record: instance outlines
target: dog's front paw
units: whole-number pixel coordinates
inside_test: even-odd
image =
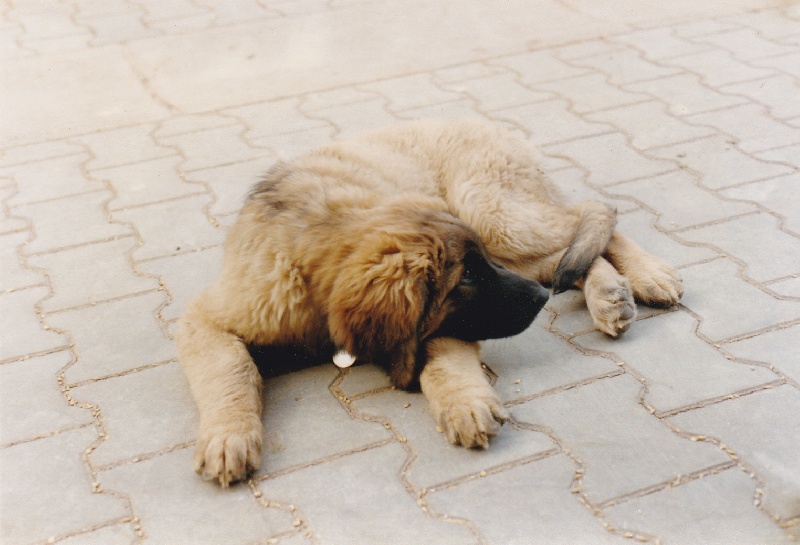
[[[587,285],[586,292],[587,305],[591,314],[595,328],[613,337],[617,336],[627,330],[636,317],[636,308],[630,288],[624,278],[620,276],[618,282],[610,285],[592,286]]]
[[[668,307],[677,304],[683,293],[682,280],[678,272],[663,261],[657,258],[652,258],[643,263],[628,275],[636,299],[646,305],[660,307]]]
[[[263,428],[261,422],[257,419],[250,419],[254,421],[239,421],[201,426],[195,446],[195,469],[206,480],[218,480],[223,487],[227,487],[230,483],[244,480],[249,474],[258,470],[260,466],[263,441]]]
[[[457,395],[444,400],[432,407],[439,427],[444,432],[451,443],[469,448],[487,448],[490,439],[498,433],[501,425],[509,419],[509,414],[497,396],[493,393],[478,397],[469,397],[462,395]]]

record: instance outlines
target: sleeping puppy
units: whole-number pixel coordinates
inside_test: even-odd
[[[356,358],[381,365],[399,389],[418,384],[450,442],[468,447],[485,447],[509,415],[481,369],[478,341],[515,335],[528,327],[548,299],[547,284],[556,293],[575,287],[582,288],[596,328],[614,337],[627,329],[636,316],[634,300],[661,307],[675,304],[683,292],[677,273],[615,230],[615,210],[594,201],[566,206],[540,169],[540,153],[523,139],[493,125],[474,122],[415,122],[322,148],[290,162],[277,163],[253,189],[227,239],[220,278],[187,306],[177,337],[180,359],[201,415],[194,460],[197,472],[226,486],[260,467],[263,435],[261,377],[248,351],[247,345],[298,346],[325,354],[341,348]]]

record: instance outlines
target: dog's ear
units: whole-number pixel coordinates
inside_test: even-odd
[[[383,231],[366,235],[343,264],[333,285],[329,305],[329,327],[332,339],[339,346],[359,358],[387,365],[393,384],[405,388],[414,378],[420,326],[429,292],[435,282],[444,252],[443,244],[434,237],[418,233],[395,234]]]

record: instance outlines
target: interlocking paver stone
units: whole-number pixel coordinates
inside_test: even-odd
[[[101,472],[99,476],[103,487],[112,490],[125,490],[135,498],[134,507],[139,516],[141,529],[146,537],[146,542],[180,544],[207,543],[211,545],[222,545],[228,543],[257,543],[261,538],[292,529],[292,514],[288,511],[260,506],[246,486],[222,491],[216,484],[191,477],[192,453],[190,448],[167,453],[161,456],[131,464],[126,464]],[[190,518],[193,524],[184,524],[179,522]]]
[[[800,105],[791,100],[787,101],[784,97],[800,93],[800,87],[796,78],[783,74],[774,77],[728,85],[723,88],[725,92],[736,93],[747,97],[760,104],[767,106],[771,114],[779,118],[787,120],[800,115]]]
[[[237,213],[242,206],[246,196],[256,183],[261,180],[264,175],[277,160],[272,154],[261,158],[193,171],[189,176],[190,181],[201,182],[211,188],[215,197],[214,201],[209,210],[210,215],[216,215],[230,213]]]
[[[743,105],[730,108],[720,112],[699,114],[687,117],[688,122],[717,127],[721,131],[737,140],[737,144],[743,151],[754,153],[773,148],[797,143],[800,139],[797,129],[774,119],[767,115],[766,108],[755,105]]]
[[[339,545],[349,545],[353,543],[425,543],[447,545],[478,544],[478,539],[466,526],[455,521],[433,517],[417,503],[417,499],[404,488],[397,475],[409,455],[397,442],[334,460],[325,465],[316,465],[263,481],[258,486],[264,496],[284,504],[289,503],[298,505],[302,509],[303,519],[321,542]]]
[[[683,39],[677,36],[673,28],[666,27],[642,30],[614,37],[613,41],[623,43],[642,50],[647,58],[651,60],[656,60],[690,54],[697,53],[709,49],[707,46]]]
[[[543,101],[554,98],[552,93],[534,90],[522,85],[517,81],[521,78],[512,73],[504,73],[451,84],[441,83],[443,87],[466,94],[476,100],[480,109],[484,111],[490,111]]]
[[[72,537],[68,537],[60,542],[64,545],[126,545],[132,542],[137,536],[129,524],[120,523],[118,524],[104,527],[100,529],[78,534]]]
[[[13,198],[17,191],[15,187],[11,184],[11,178],[0,178],[0,207],[0,234],[8,234],[28,229],[29,223],[26,218],[14,215],[8,211],[7,206],[8,201]]]
[[[698,187],[692,175],[684,171],[676,171],[668,174],[616,185],[607,192],[612,195],[625,195],[642,202],[650,208],[659,212],[658,224],[668,230],[672,230],[705,224],[738,215],[756,211],[756,206],[743,202],[730,202],[720,199],[713,194]],[[680,199],[670,199],[670,195],[680,194]]]
[[[547,173],[549,179],[556,184],[562,195],[568,203],[576,203],[581,201],[592,200],[602,202],[615,208],[619,214],[624,214],[630,212],[639,208],[638,204],[623,198],[612,198],[589,186],[586,182],[587,173],[581,168],[560,168],[556,171]],[[547,148],[548,151],[553,151],[557,148]]]
[[[396,114],[399,119],[406,120],[426,119],[430,118],[458,120],[467,119],[485,119],[484,115],[478,112],[477,106],[472,99],[463,100],[408,110],[403,111]]]
[[[72,355],[65,350],[0,366],[0,396],[3,400],[3,412],[0,416],[0,446],[48,435],[65,429],[92,422],[91,412],[68,406],[54,379],[57,373],[71,361]]]
[[[701,316],[699,331],[708,337],[715,340],[729,339],[750,332],[755,332],[775,324],[787,322],[800,318],[800,309],[789,301],[777,299],[739,277],[737,265],[726,258],[690,266],[681,270],[686,290],[683,299],[683,304]]]
[[[431,494],[427,497],[429,504],[438,511],[452,516],[467,518],[475,523],[489,542],[513,545],[562,545],[588,541],[599,544],[620,544],[629,541],[622,537],[611,534],[602,527],[587,508],[580,504],[568,490],[575,471],[574,464],[564,456],[555,456],[543,460],[518,466],[495,475],[491,475]],[[505,524],[496,524],[497,520],[510,521]]]
[[[800,299],[800,275],[795,275],[791,278],[770,283],[766,288],[782,296],[788,297],[792,297],[796,299]]]
[[[544,145],[611,132],[612,128],[605,124],[588,122],[569,111],[569,104],[561,98],[527,105],[499,110],[492,112],[492,117],[500,121],[512,121],[531,133],[535,139],[540,145]]]
[[[649,96],[624,90],[609,84],[605,76],[598,74],[589,74],[568,79],[539,83],[534,86],[538,90],[548,90],[570,100],[574,110],[579,113],[591,112],[596,110],[613,108],[650,100]]]
[[[796,190],[797,184],[800,180],[800,174],[796,173],[789,175],[727,189],[720,193],[724,196],[739,200],[759,203],[773,212],[781,215],[783,227],[791,231],[796,235],[800,235],[800,219],[796,213],[800,204],[798,194]]]
[[[134,208],[113,211],[112,216],[115,220],[135,225],[144,243],[131,254],[134,260],[152,259],[191,249],[201,249],[220,244],[224,241],[224,232],[212,224],[210,219],[203,212],[210,203],[210,195],[199,194]]]
[[[588,73],[586,69],[574,67],[560,60],[550,51],[543,50],[494,60],[493,64],[508,68],[518,73],[522,82],[529,85],[550,81],[559,80]]]
[[[101,190],[63,198],[16,206],[12,209],[15,214],[29,218],[35,226],[35,237],[23,248],[23,253],[28,255],[127,236],[131,235],[131,229],[127,226],[108,222],[107,214],[103,206],[113,197],[109,191]]]
[[[735,363],[693,334],[697,322],[684,312],[673,312],[635,322],[630,331],[618,339],[611,339],[596,332],[575,338],[573,342],[583,347],[617,355],[622,361],[646,378],[648,389],[644,402],[662,413],[702,401],[776,381],[781,377],[763,368]],[[659,351],[660,337],[672,338],[669,351]]]
[[[620,543],[774,545],[800,539],[797,467],[800,295],[798,175],[800,168],[800,3],[754,0],[663,3],[655,0],[430,3],[423,0],[238,0],[38,0],[5,3],[0,16],[0,459],[0,543],[12,545],[266,545],[547,544]],[[343,371],[322,360],[303,371],[275,376],[285,363],[280,355],[252,347],[265,375],[265,446],[261,469],[246,483],[223,489],[191,470],[198,414],[176,356],[174,336],[182,309],[219,273],[224,239],[249,189],[279,159],[399,121],[432,118],[489,120],[503,124],[543,149],[542,168],[571,202],[593,198],[617,207],[618,229],[680,270],[686,291],[679,306],[665,310],[639,305],[637,322],[616,340],[596,332],[579,289],[553,296],[531,328],[516,337],[486,342],[481,350],[486,373],[513,417],[486,450],[463,450],[438,433],[423,394],[392,389],[385,371],[365,361]]]
[[[697,242],[707,242],[722,249],[725,253],[748,263],[744,271],[747,276],[758,281],[765,281],[791,275],[800,271],[800,238],[786,233],[779,229],[779,220],[765,212],[738,217],[724,223],[719,223],[684,231],[679,234],[680,238]]]
[[[800,61],[800,54],[795,52],[787,55],[772,57],[760,58],[751,62],[754,64],[760,66],[770,67],[792,75],[796,77],[800,77],[800,67],[797,66]]]
[[[714,132],[713,128],[688,124],[668,113],[663,105],[654,101],[586,114],[587,118],[595,122],[608,124],[616,127],[625,134],[629,135],[632,146],[641,150],[688,141],[712,135]]]
[[[177,255],[154,259],[138,264],[138,269],[145,273],[156,275],[162,280],[169,292],[171,298],[169,304],[161,312],[161,316],[167,320],[174,320],[178,318],[189,301],[214,281],[222,263],[222,245],[198,251],[191,251]]]
[[[718,256],[718,252],[702,245],[688,245],[682,241],[678,241],[655,227],[657,220],[653,215],[643,210],[639,209],[618,216],[618,228],[645,250],[656,255],[674,267],[679,267]]]
[[[623,87],[627,90],[645,93],[669,105],[669,110],[673,115],[682,116],[716,110],[745,103],[747,98],[721,93],[701,84],[699,76],[688,74],[679,74],[672,76],[629,84]]]
[[[181,157],[173,155],[122,166],[106,168],[92,172],[95,178],[107,181],[115,191],[115,196],[109,203],[109,210],[122,209],[203,192],[206,188],[201,184],[188,183],[180,175],[179,168],[183,161]]]
[[[266,430],[263,469],[268,473],[278,471],[289,466],[301,465],[339,453],[354,450],[369,444],[387,440],[392,437],[381,424],[354,419],[343,407],[328,387],[337,374],[338,369],[332,363],[296,373],[267,380],[264,390],[265,420]],[[291,417],[299,413],[307,415],[308,419],[298,420]]]
[[[107,494],[92,494],[91,481],[80,455],[98,435],[93,426],[64,432],[57,435],[0,449],[0,472],[3,484],[3,492],[0,496],[0,510],[3,514],[0,525],[4,539],[12,543],[28,543],[45,542],[48,538],[70,533],[76,530],[119,519],[127,515],[123,500]]]
[[[794,52],[794,48],[762,37],[754,30],[748,28],[696,37],[694,41],[708,43],[729,51],[737,58],[744,61],[788,54]]]
[[[173,362],[137,372],[71,387],[72,396],[80,402],[92,401],[102,412],[105,420],[104,441],[93,451],[91,458],[93,465],[102,466],[132,459],[143,453],[156,452],[193,439],[197,422],[197,412],[184,410],[191,406],[192,398],[179,365]]]
[[[610,133],[553,145],[547,147],[548,152],[558,152],[574,160],[586,168],[588,181],[593,184],[603,186],[631,180],[651,177],[675,170],[676,165],[670,161],[659,160],[644,156],[631,147],[624,135],[617,133]]]
[[[72,383],[112,375],[146,365],[165,361],[175,357],[175,346],[164,336],[154,312],[165,302],[165,293],[157,291],[47,315],[44,322],[55,328],[69,331],[78,357],[77,363],[66,371],[67,382]]]
[[[730,84],[762,78],[775,75],[776,71],[767,68],[755,67],[737,60],[727,51],[714,49],[700,53],[662,60],[663,64],[681,68],[701,76],[703,83],[715,88]]]
[[[800,516],[800,476],[800,465],[795,454],[800,448],[800,421],[797,417],[800,412],[800,393],[792,386],[781,386],[736,399],[729,400],[670,418],[672,422],[689,432],[714,438],[728,445],[744,459],[764,482],[764,503],[769,510],[787,520]],[[755,443],[745,439],[756,430],[762,440]]]
[[[14,108],[4,108],[4,120],[0,134],[5,145],[17,145],[130,124],[141,123],[168,115],[169,110],[151,97],[138,78],[120,49],[115,46],[77,51],[59,51],[53,54],[4,62],[3,100],[15,104]],[[65,81],[80,82],[80,91],[70,92],[65,88]],[[89,67],[103,67],[103,70],[93,70]],[[67,81],[63,74],[71,74]]]
[[[38,286],[8,293],[0,293],[0,329],[3,333],[3,341],[0,345],[0,361],[24,357],[29,354],[44,352],[63,347],[67,344],[66,339],[54,331],[43,329],[35,310],[34,306],[49,295],[49,288]]]
[[[39,272],[34,271],[22,265],[18,257],[18,248],[22,245],[27,242],[30,237],[30,233],[23,231],[19,231],[0,235],[0,292],[10,291],[16,289],[44,283],[44,276]]]
[[[771,331],[758,336],[747,338],[725,345],[725,350],[737,357],[770,364],[800,383],[800,354],[796,349],[800,342],[800,325]]]
[[[101,189],[102,185],[86,178],[81,171],[81,167],[90,157],[86,154],[71,154],[33,161],[0,169],[0,174],[13,178],[20,192],[13,199],[14,204],[20,204],[41,201],[93,191]]]
[[[648,151],[654,155],[676,161],[689,168],[700,177],[700,182],[705,188],[718,189],[791,173],[792,168],[787,165],[764,161],[744,152],[722,136],[711,137],[666,147],[661,147]]]
[[[217,113],[206,114],[198,113],[192,114],[178,115],[160,121],[153,133],[153,138],[155,143],[160,145],[162,138],[175,137],[189,133],[214,130],[219,128],[228,127],[243,123],[234,116]],[[179,148],[175,145],[172,145],[172,147],[177,154]]]
[[[404,110],[457,100],[461,98],[461,94],[456,92],[446,90],[435,84],[433,78],[426,74],[375,82],[360,86],[359,88],[382,95],[388,99],[391,111]]]
[[[72,155],[79,154],[86,151],[84,147],[71,141],[59,140],[51,140],[42,142],[5,148],[2,157],[0,157],[0,168],[12,167],[24,164]]]
[[[285,136],[292,133],[322,128],[329,126],[326,122],[303,115],[298,108],[303,99],[291,98],[259,103],[226,110],[228,114],[236,117],[249,128],[245,134],[249,141],[254,142],[260,139],[278,135]],[[281,141],[280,137],[275,141]]]
[[[793,167],[797,170],[800,170],[800,144],[793,144],[795,145],[782,146],[765,151],[753,154],[754,156],[764,160],[788,165]]]
[[[119,240],[89,244],[58,252],[41,254],[27,258],[28,264],[39,269],[49,271],[49,280],[54,290],[53,296],[42,302],[42,312],[51,312],[85,305],[116,298],[129,294],[155,290],[158,286],[158,280],[137,275],[131,268],[129,254],[135,246],[135,242],[130,236]]]
[[[246,131],[246,127],[237,124],[181,134],[172,136],[160,136],[158,140],[161,144],[174,146],[181,151],[186,159],[180,166],[183,171],[187,172],[254,158],[261,156],[268,155],[269,151],[249,146],[241,136]]]
[[[575,66],[593,70],[605,74],[609,79],[611,83],[623,86],[627,84],[670,76],[679,73],[677,69],[655,64],[644,59],[641,53],[630,48],[611,51],[589,57],[584,57],[572,60],[570,64]]]
[[[520,335],[510,339],[487,341],[482,348],[482,360],[499,375],[495,387],[504,401],[530,397],[552,389],[570,385],[590,378],[615,372],[619,369],[612,360],[600,357],[584,357],[576,348],[543,327],[544,323],[544,316],[540,316],[534,324]]]
[[[335,140],[344,140],[378,128],[396,123],[397,119],[388,111],[388,99],[379,96],[361,101],[336,105],[319,109],[312,109],[305,106],[301,108],[308,115],[328,122],[337,129]]]
[[[87,163],[86,168],[92,171],[112,167],[156,159],[176,154],[174,149],[158,145],[151,135],[157,125],[151,124],[138,124],[133,126],[82,135],[73,140],[82,143],[91,151],[92,157]]]
[[[631,376],[623,375],[604,379],[555,395],[541,397],[513,408],[516,419],[532,424],[545,426],[568,444],[576,457],[584,462],[583,488],[590,501],[597,502],[614,498],[728,461],[728,457],[713,445],[705,443],[693,443],[679,437],[666,426],[652,417],[644,407],[635,403],[642,392],[642,385]]]
[[[624,530],[643,530],[660,537],[667,543],[704,543],[710,545],[725,545],[734,543],[744,545],[774,545],[791,543],[786,535],[762,513],[752,507],[756,486],[744,473],[734,468],[718,474],[674,488],[669,488],[607,509],[608,519]],[[663,517],[664,512],[673,513],[670,517]]]

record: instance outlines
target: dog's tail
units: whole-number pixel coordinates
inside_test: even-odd
[[[586,275],[590,266],[605,250],[611,239],[616,223],[616,209],[595,201],[586,201],[576,205],[580,218],[579,224],[574,237],[558,265],[553,277],[552,286],[555,294],[561,293],[571,288],[581,278]]]

